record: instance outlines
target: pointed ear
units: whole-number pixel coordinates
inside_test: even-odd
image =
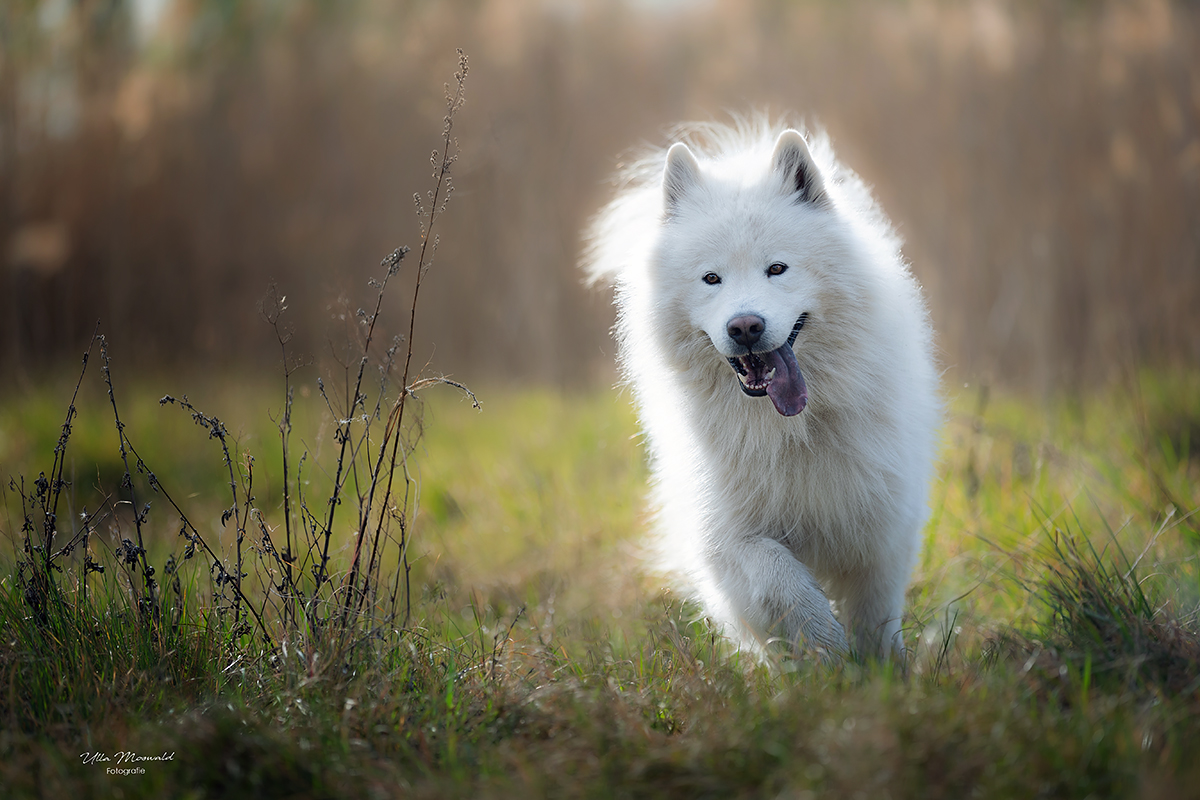
[[[816,205],[824,205],[828,203],[828,197],[825,191],[823,178],[812,159],[810,152],[802,136],[798,131],[790,129],[780,134],[777,140],[772,157],[772,168],[784,181],[785,192],[790,195],[795,194],[796,204],[807,202]]]
[[[701,183],[701,175],[699,165],[691,150],[684,143],[680,142],[671,146],[667,153],[663,179],[663,189],[667,214],[673,214],[682,198]]]

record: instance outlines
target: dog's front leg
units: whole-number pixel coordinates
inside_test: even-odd
[[[833,579],[829,593],[838,600],[838,615],[846,624],[857,655],[864,658],[895,658],[903,661],[905,654],[901,629],[901,617],[908,571],[904,568],[905,560],[897,555],[892,561],[854,574]]]
[[[751,537],[724,542],[709,554],[716,589],[722,594],[729,611],[760,640],[783,638],[797,653],[812,652],[827,660],[845,655],[847,640],[842,626],[833,615],[828,599],[807,567],[795,558],[784,545],[769,537]]]

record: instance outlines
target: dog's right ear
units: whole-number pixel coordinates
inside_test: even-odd
[[[793,128],[782,132],[777,139],[772,159],[773,170],[783,178],[785,191],[795,198],[796,203],[810,203],[816,206],[825,206],[829,202],[821,175],[801,134]]]
[[[697,160],[686,144],[679,142],[671,146],[667,153],[663,181],[665,207],[668,215],[674,214],[682,197],[699,185],[701,181],[700,169]]]

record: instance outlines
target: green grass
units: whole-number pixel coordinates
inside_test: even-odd
[[[86,576],[87,598],[80,592],[82,554],[64,557],[41,622],[27,602],[16,570],[22,542],[19,496],[6,492],[0,552],[0,782],[10,796],[251,797],[1188,797],[1200,776],[1200,650],[1194,613],[1200,593],[1197,564],[1200,394],[1197,376],[1149,375],[1130,390],[1036,403],[966,386],[952,398],[926,544],[910,593],[906,635],[913,652],[908,666],[764,664],[729,650],[698,615],[638,569],[646,473],[627,399],[614,392],[480,391],[482,412],[443,387],[427,390],[423,437],[409,460],[419,499],[410,542],[415,609],[411,622],[359,627],[349,646],[269,620],[276,649],[237,631],[200,558],[182,561],[177,518],[156,499],[146,522],[148,560],[158,568],[171,623],[142,623],[130,598],[137,579],[112,557],[129,520],[115,512],[90,546],[107,570]],[[220,519],[230,492],[219,447],[179,409],[157,405],[159,395],[182,390],[146,384],[123,391],[122,420],[135,447],[202,534],[226,557],[235,545]],[[277,419],[283,392],[256,382],[230,383],[192,401],[222,419],[255,462],[255,503],[271,527],[282,524]],[[0,465],[30,482],[50,467],[71,386],[61,387],[0,402]],[[67,449],[71,512],[117,491],[123,470],[106,397],[86,396]],[[319,498],[331,466],[331,430],[315,392],[296,401],[295,447],[309,450],[312,498]],[[84,763],[81,753],[171,755],[165,762]],[[353,537],[343,526],[334,545],[334,566],[347,564]],[[162,569],[172,554],[180,564],[177,592]],[[113,766],[146,770],[142,775],[112,775]]]

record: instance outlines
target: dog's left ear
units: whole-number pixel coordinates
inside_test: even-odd
[[[824,187],[824,181],[801,134],[792,128],[780,134],[776,142],[772,158],[772,169],[784,180],[784,189],[790,195],[794,194],[796,203],[808,203],[819,206],[827,206],[829,199]]]

